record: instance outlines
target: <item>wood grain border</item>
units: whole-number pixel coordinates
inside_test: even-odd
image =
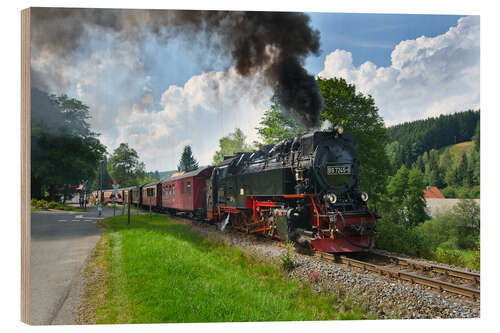
[[[31,72],[30,33],[31,25],[30,23],[31,13],[29,8],[21,11],[21,321],[28,324],[30,323],[30,263],[31,219],[30,206],[30,178],[31,162],[30,158],[31,134],[31,120],[30,113],[31,97],[30,76]]]

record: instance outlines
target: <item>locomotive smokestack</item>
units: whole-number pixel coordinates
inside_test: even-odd
[[[58,8],[32,8],[32,41],[35,58],[43,53],[62,59],[66,59],[84,48],[84,37],[88,28],[99,29],[117,34],[125,40],[140,42],[146,38],[148,32],[156,36],[158,41],[165,43],[172,37],[183,36],[190,39],[197,34],[203,33],[208,36],[204,39],[205,46],[216,52],[219,57],[228,54],[233,58],[237,72],[243,76],[249,76],[259,73],[263,73],[267,85],[273,88],[283,107],[294,115],[309,129],[317,127],[322,106],[322,99],[315,80],[303,67],[305,59],[309,54],[318,54],[320,45],[319,31],[311,29],[309,17],[303,13],[277,12],[186,11],[162,10],[77,9]],[[44,87],[43,82],[39,82],[39,87]],[[270,54],[269,47],[274,50]]]

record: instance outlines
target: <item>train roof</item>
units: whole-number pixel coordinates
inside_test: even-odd
[[[208,169],[214,168],[211,166],[207,166],[209,167],[201,168],[200,168],[196,170],[185,173],[181,175],[169,178],[163,180],[163,182],[166,182],[181,179],[185,178],[194,177],[198,175],[204,171]]]
[[[139,186],[141,187],[147,187],[159,184],[161,181],[157,181],[149,183],[141,185]]]

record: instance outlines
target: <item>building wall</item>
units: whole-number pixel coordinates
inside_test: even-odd
[[[427,198],[426,201],[427,207],[426,211],[429,216],[434,217],[439,213],[444,213],[451,209],[452,207],[458,203],[460,199],[450,199],[444,198],[446,199],[436,198]],[[479,204],[480,204],[480,199],[472,199]]]

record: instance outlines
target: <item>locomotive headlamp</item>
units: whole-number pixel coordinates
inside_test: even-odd
[[[304,180],[303,175],[303,171],[305,170],[301,169],[296,169],[296,173],[295,175],[296,181],[302,181]]]
[[[331,193],[332,194],[326,194],[324,197],[325,201],[329,202],[330,204],[334,204],[337,200],[337,198],[335,194]]]
[[[362,201],[366,202],[368,199],[368,194],[366,192],[362,192],[360,196],[362,200]]]
[[[340,136],[343,133],[344,129],[342,125],[336,125],[334,129]]]

